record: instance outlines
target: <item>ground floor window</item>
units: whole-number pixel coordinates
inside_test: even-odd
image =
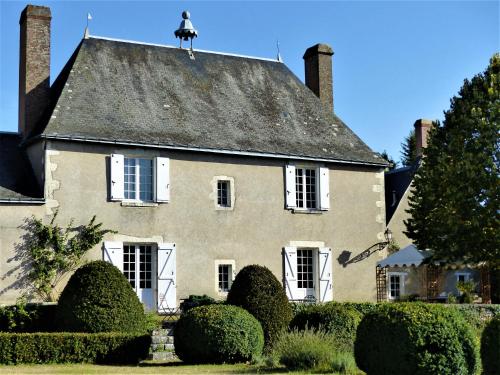
[[[313,259],[313,250],[309,249],[298,249],[297,254],[297,277],[298,285],[297,285],[299,289],[314,289],[314,282]]]
[[[152,245],[124,245],[123,250],[123,271],[125,276],[134,290],[138,291],[140,289],[151,289],[153,277],[152,272],[153,265],[152,256]]]
[[[230,259],[222,259],[220,260],[215,260],[215,289],[220,295],[224,295],[228,293],[231,288],[234,279],[235,273],[235,261]]]
[[[387,278],[388,276],[388,295],[389,299],[396,300],[402,298],[400,297],[404,295],[404,290],[405,274],[403,273],[388,273]]]

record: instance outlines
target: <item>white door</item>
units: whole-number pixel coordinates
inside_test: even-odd
[[[155,303],[153,279],[154,272],[153,271],[153,253],[151,245],[124,245],[123,250],[123,271],[127,279],[137,294],[139,299],[144,305],[147,310],[154,310],[156,305]]]
[[[316,274],[316,251],[312,249],[297,249],[297,296],[294,296],[294,299],[304,299],[312,297],[317,298],[316,287],[316,283],[317,279]]]

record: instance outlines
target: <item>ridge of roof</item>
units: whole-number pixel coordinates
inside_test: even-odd
[[[96,39],[126,43],[142,45],[174,49],[178,49],[188,51],[191,50],[186,48],[181,48],[174,46],[155,43],[144,42],[124,39],[107,37],[91,35],[88,35],[87,39]],[[218,55],[236,57],[248,59],[252,59],[264,61],[273,62],[282,64],[283,62],[276,59],[246,55],[242,54],[237,54],[217,51],[198,49],[193,49],[193,52],[197,52],[214,54]]]

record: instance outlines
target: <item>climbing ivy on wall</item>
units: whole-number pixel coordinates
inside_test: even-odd
[[[87,251],[102,241],[105,233],[117,233],[109,229],[102,229],[102,223],[95,223],[96,217],[94,215],[88,224],[74,227],[72,218],[67,227],[62,227],[55,223],[58,212],[56,211],[49,224],[45,224],[42,220],[32,216],[26,227],[28,231],[26,249],[31,267],[28,276],[35,294],[45,301],[55,301],[56,297],[55,288],[65,275],[79,267],[83,262],[83,257]]]

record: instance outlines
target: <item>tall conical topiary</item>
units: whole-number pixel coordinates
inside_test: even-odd
[[[258,265],[250,265],[243,268],[237,275],[233,283],[227,299],[227,303],[233,305],[242,307],[254,315],[261,324],[264,331],[265,344],[267,349],[271,348],[277,337],[280,332],[287,327],[292,318],[292,311],[283,287],[276,277],[268,268]]]
[[[74,273],[60,296],[57,311],[57,323],[61,331],[86,332],[140,332],[145,330],[146,320],[143,307],[136,294],[123,274],[112,264],[102,261],[94,261],[83,266]]]

